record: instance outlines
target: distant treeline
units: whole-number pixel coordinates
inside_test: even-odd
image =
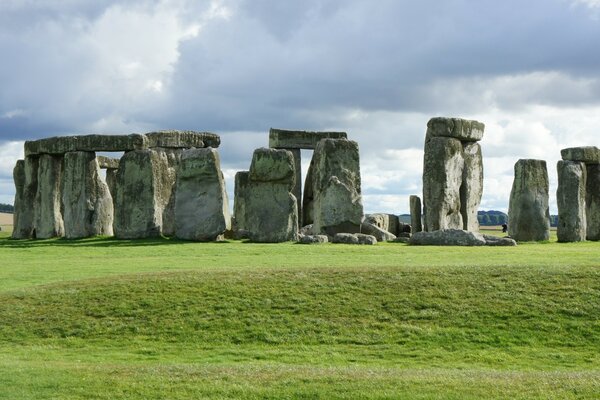
[[[491,210],[489,211],[478,211],[478,221],[481,226],[496,226],[501,225],[508,222],[508,215],[500,211]],[[550,222],[552,227],[556,227],[558,223],[558,215],[550,215]]]
[[[0,212],[7,213],[12,213],[14,212],[14,208],[13,205],[0,203]]]

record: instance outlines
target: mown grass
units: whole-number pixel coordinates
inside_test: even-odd
[[[471,248],[415,247],[398,244],[368,246],[223,243],[198,244],[171,240],[118,241],[105,238],[78,240],[16,241],[0,238],[0,398],[64,398],[68,399],[149,398],[326,398],[596,398],[600,385],[600,243],[523,244],[515,248]]]

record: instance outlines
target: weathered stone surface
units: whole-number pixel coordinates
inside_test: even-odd
[[[293,155],[287,150],[270,149],[262,148],[255,150],[250,168],[248,183],[243,195],[245,213],[243,218],[246,231],[250,232],[250,240],[257,242],[273,242],[296,241],[298,236],[298,219],[297,200],[291,192],[294,186],[295,174]]]
[[[483,235],[484,238],[486,243],[486,246],[516,246],[517,242],[513,239],[508,237],[499,237],[491,235]]]
[[[460,190],[463,176],[464,162],[462,154],[463,146],[459,140],[445,137],[435,137],[427,136],[425,142],[423,177],[423,197],[425,220],[425,230],[430,232],[445,229],[463,229],[463,221],[461,213]]]
[[[37,180],[38,184],[34,207],[35,213],[35,220],[34,225],[36,238],[41,238],[62,237],[64,234],[64,227],[62,215],[62,193],[63,157],[45,154],[39,157],[38,177]]]
[[[178,166],[182,156],[184,149],[178,148],[156,148],[152,150],[157,152],[161,157],[165,157],[167,161],[167,167],[164,171],[162,178],[164,185],[162,192],[165,197],[166,201],[162,214],[162,234],[166,236],[171,236],[175,235],[175,210],[176,192],[175,188],[176,184]]]
[[[550,221],[548,200],[549,196],[549,184],[546,164],[545,160],[521,159],[515,164],[514,171],[515,175],[510,197],[508,229],[509,236],[517,241],[540,241],[549,240],[550,228]]]
[[[558,161],[557,165],[558,179],[558,188],[556,193],[557,197],[558,216],[557,237],[559,242],[577,242],[586,240],[586,230],[587,228],[585,204],[586,190],[586,167],[583,162],[569,161]]]
[[[375,237],[377,241],[381,242],[386,241],[393,241],[397,236],[393,234],[368,221],[363,221],[361,225],[361,233],[367,234]]]
[[[587,165],[586,200],[587,237],[587,240],[594,241],[600,241],[600,165],[596,164],[597,165]]]
[[[421,201],[420,197],[415,195],[411,195],[409,199],[411,220],[412,232],[420,232],[423,230],[422,223],[422,208]]]
[[[113,235],[113,203],[108,187],[100,176],[100,169],[94,152],[70,152],[65,154],[64,163],[62,201],[64,210],[63,215],[65,238],[82,238],[100,235]]]
[[[427,245],[450,246],[482,246],[486,244],[485,238],[480,234],[476,232],[472,232],[458,229],[447,229],[443,230],[439,230],[431,232],[418,232],[413,234],[409,241],[410,245]]]
[[[297,206],[299,218],[299,224],[302,220],[302,186],[301,149],[285,149],[292,154],[294,162],[295,177],[294,182],[294,186],[292,190],[292,194],[296,197],[297,201]]]
[[[328,236],[326,235],[302,235],[299,240],[299,243],[304,244],[319,244],[328,243],[329,241]]]
[[[600,164],[600,149],[594,146],[585,146],[581,147],[578,147],[562,149],[561,152],[562,159],[566,161],[578,161],[583,162],[587,164]]]
[[[355,236],[356,236],[358,240],[358,244],[365,245],[373,245],[377,244],[377,240],[375,236],[367,234],[361,233],[356,233]]]
[[[177,171],[177,180],[175,210],[175,233],[178,238],[199,241],[213,241],[219,238],[225,231],[231,227],[231,220],[223,175],[221,171],[219,156],[216,149],[210,148],[184,150]]]
[[[148,148],[148,140],[145,135],[135,134],[129,135],[90,135],[68,136],[54,137],[25,142],[25,155],[33,155],[46,154],[61,155],[68,152],[79,151],[104,151],[111,152],[128,151]]]
[[[300,131],[277,129],[271,128],[269,132],[269,147],[273,148],[294,149],[315,149],[320,140],[329,138],[332,139],[346,139],[348,135],[344,132],[322,132]]]
[[[120,160],[116,158],[113,158],[99,155],[96,157],[99,167],[102,169],[118,169]]]
[[[150,148],[180,148],[184,149],[209,147],[218,148],[220,144],[220,136],[216,134],[207,132],[172,130],[165,130],[161,131],[145,133],[148,139],[148,144]]]
[[[338,233],[359,233],[363,215],[363,209],[361,195],[361,183],[358,144],[356,142],[343,139],[324,139],[318,143],[313,156],[313,189],[314,199],[312,208],[313,216],[313,230],[315,234],[325,234],[332,236]]]
[[[409,243],[410,239],[410,237],[405,237],[399,236],[392,242],[399,243]]]
[[[359,244],[359,240],[357,236],[355,234],[349,233],[339,233],[335,234],[332,241],[333,243],[344,244]]]
[[[412,231],[412,229],[411,225],[403,223],[404,222],[399,222],[398,231],[397,237],[403,234],[408,234],[410,235]]]
[[[478,121],[455,118],[436,117],[429,120],[427,126],[427,137],[448,137],[468,142],[481,140],[483,137],[485,125]]]
[[[168,181],[169,177],[166,172],[168,168],[168,161],[166,155],[152,150],[137,150],[126,153],[121,159],[117,175],[117,187],[116,191],[114,228],[115,236],[119,238],[130,239],[161,236],[162,232],[163,211],[170,198],[173,183]]]
[[[245,221],[246,211],[246,200],[245,200],[249,184],[249,171],[240,171],[235,174],[234,189],[234,211],[233,228],[234,232],[242,231],[246,232],[247,230]]]
[[[398,234],[399,226],[399,218],[397,215],[384,213],[375,213],[373,214],[365,214],[363,223],[368,222],[385,231],[394,235]],[[382,241],[378,237],[377,240]]]
[[[481,150],[479,143],[473,142],[464,142],[462,155],[464,160],[464,164],[462,182],[460,189],[460,195],[461,213],[463,221],[463,229],[470,231],[479,231],[479,225],[477,215],[483,192],[483,162]]]
[[[113,223],[114,221],[114,211],[116,208],[115,204],[116,200],[117,187],[117,174],[118,170],[116,169],[106,169],[106,174],[105,181],[110,192],[113,203]]]
[[[312,225],[314,221],[314,201],[313,182],[314,170],[315,166],[314,161],[314,155],[309,165],[305,180],[303,197],[302,200],[302,225]]]
[[[13,230],[12,237],[16,239],[31,238],[33,230],[33,220],[34,218],[33,209],[35,197],[36,186],[33,191],[25,189],[31,186],[32,180],[37,184],[37,158],[36,160],[36,169],[35,177],[32,176],[31,165],[29,166],[30,170],[28,175],[26,168],[26,160],[18,160],[13,170],[13,177],[15,185],[15,195],[13,221]],[[28,161],[31,163],[31,159]]]

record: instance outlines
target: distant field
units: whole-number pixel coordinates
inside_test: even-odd
[[[558,244],[554,242],[524,244],[511,248],[416,247],[389,243],[373,246],[273,244],[253,244],[237,242],[199,244],[165,239],[131,241],[110,239],[15,241],[0,232],[0,399],[216,398],[221,399],[356,399],[411,398],[429,399],[530,398],[596,399],[600,384],[600,243]]]
[[[0,225],[12,225],[13,223],[13,214],[5,213],[0,213]]]

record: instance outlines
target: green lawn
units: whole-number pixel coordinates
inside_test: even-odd
[[[165,239],[126,241],[103,238],[80,240],[13,241],[3,231],[0,235],[0,398],[13,399],[213,398],[232,399],[287,398],[291,399],[372,398],[474,399],[479,398],[597,398],[600,390],[600,243],[557,244],[553,242],[505,248],[416,247],[389,243],[372,246],[223,243],[191,243]]]

